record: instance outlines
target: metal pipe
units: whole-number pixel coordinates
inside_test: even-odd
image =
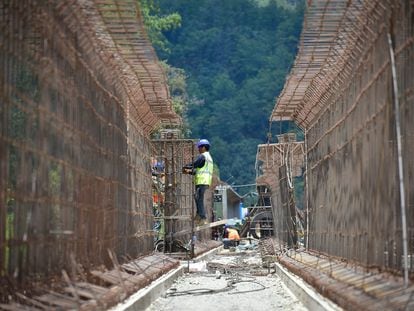
[[[391,35],[390,33],[387,33],[390,55],[390,59],[392,72],[393,84],[395,116],[396,135],[397,143],[398,165],[400,196],[401,219],[402,221],[402,242],[403,246],[404,268],[404,284],[406,288],[408,285],[408,256],[407,233],[406,214],[405,199],[403,167],[402,150],[401,134],[400,113],[398,87],[396,72],[395,57]]]

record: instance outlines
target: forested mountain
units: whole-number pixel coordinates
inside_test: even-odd
[[[155,46],[160,59],[165,60],[171,66],[184,69],[187,83],[188,101],[185,115],[191,131],[190,137],[208,138],[212,144],[211,152],[220,169],[221,179],[235,184],[252,183],[255,179],[255,158],[257,145],[266,142],[269,129],[268,119],[277,96],[283,87],[286,76],[295,58],[302,24],[304,5],[299,0],[297,5],[292,5],[292,1],[212,0],[156,0],[160,17],[178,13],[181,17],[181,27],[162,32],[168,41]]]

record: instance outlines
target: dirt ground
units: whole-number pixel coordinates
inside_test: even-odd
[[[225,250],[211,257],[206,261],[195,263],[190,263],[188,267],[190,272],[177,279],[173,285],[164,296],[159,298],[146,310],[150,311],[171,310],[178,311],[195,310],[199,311],[208,310],[270,310],[303,311],[308,310],[293,295],[274,272],[272,267],[264,267],[261,258],[257,249],[251,250],[244,250],[236,249],[236,251]]]

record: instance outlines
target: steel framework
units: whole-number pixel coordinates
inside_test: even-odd
[[[309,249],[370,267],[377,267],[399,274],[403,271],[413,276],[414,232],[414,163],[412,155],[414,151],[414,75],[414,2],[410,0],[375,0],[353,1],[318,0],[310,1],[306,14],[299,52],[295,64],[277,101],[270,121],[293,120],[306,131],[307,151],[307,171],[309,207]],[[396,116],[395,101],[399,99],[401,114]],[[392,74],[392,54],[395,55],[395,75]],[[397,148],[398,139],[402,144]]]
[[[0,295],[2,301],[14,287],[27,282],[32,278],[44,278],[61,273],[62,269],[70,270],[70,258],[74,257],[79,264],[86,268],[103,264],[113,266],[108,254],[109,249],[119,258],[143,256],[152,252],[155,235],[153,228],[151,158],[153,146],[148,135],[160,125],[180,125],[181,119],[173,112],[164,75],[145,33],[137,1],[133,0],[71,0],[53,1],[23,0],[19,1],[5,0],[0,3],[0,149]]]

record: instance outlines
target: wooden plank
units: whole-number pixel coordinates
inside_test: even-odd
[[[195,231],[199,231],[214,227],[222,225],[224,225],[229,221],[226,219],[224,220],[222,220],[210,223],[200,226],[196,226],[194,230]]]
[[[107,288],[92,284],[85,282],[77,282],[73,284],[80,288],[87,289],[88,289],[98,295],[101,295],[107,292],[108,289]]]
[[[33,298],[35,299],[48,304],[64,308],[77,308],[78,304],[69,297],[61,297],[64,295],[59,295],[59,296],[49,293],[51,294],[45,294],[41,296],[35,297]]]
[[[166,271],[170,270],[170,269],[179,264],[177,260],[163,254],[158,254],[145,257],[122,265],[121,267],[125,270],[134,273],[134,277],[140,277],[140,282],[152,280],[158,277]]]
[[[103,272],[94,270],[90,272],[92,275],[97,277],[104,281],[109,283],[112,284],[119,284],[119,279],[118,277],[114,278],[113,276],[105,274],[107,273],[105,272]]]
[[[190,220],[191,218],[191,216],[186,215],[182,215],[180,216],[167,216],[155,217],[153,218],[159,220],[157,219],[173,220]]]
[[[17,303],[12,302],[14,303],[8,304],[0,304],[0,310],[14,311],[29,310],[34,310],[29,307],[30,306],[25,306]]]
[[[20,293],[16,293],[17,296],[26,301],[31,305],[36,307],[42,310],[53,310],[55,309],[51,307],[40,302],[36,300],[26,296]]]
[[[158,255],[154,255],[147,257],[143,258],[142,261],[147,263],[151,265],[159,265],[164,266],[166,261],[173,263],[177,262],[173,259],[169,257],[162,254],[162,256]]]
[[[147,274],[153,272],[158,272],[162,269],[157,268],[159,267],[154,267],[147,264],[137,263],[135,264],[131,264],[123,265],[122,267],[127,270],[138,274]]]
[[[214,227],[222,225],[224,225],[229,221],[226,219],[224,220],[222,220],[206,224],[206,225],[199,226],[195,226],[194,229],[195,232],[205,230]],[[173,234],[176,236],[190,233],[191,233],[191,228],[189,229],[182,230]]]
[[[91,271],[92,274],[111,284],[117,285],[121,284],[121,281],[119,275],[121,276],[123,282],[125,282],[125,285],[130,286],[134,286],[134,285],[142,283],[142,278],[141,278],[137,275],[132,275],[122,271],[118,271],[112,270],[103,273],[99,271]]]
[[[91,289],[91,288],[80,287],[73,284],[73,288],[69,287],[64,288],[64,291],[71,294],[75,293],[76,294],[81,297],[87,298],[90,299],[99,299],[99,297],[103,295],[107,290],[106,289],[104,293],[99,294]]]

